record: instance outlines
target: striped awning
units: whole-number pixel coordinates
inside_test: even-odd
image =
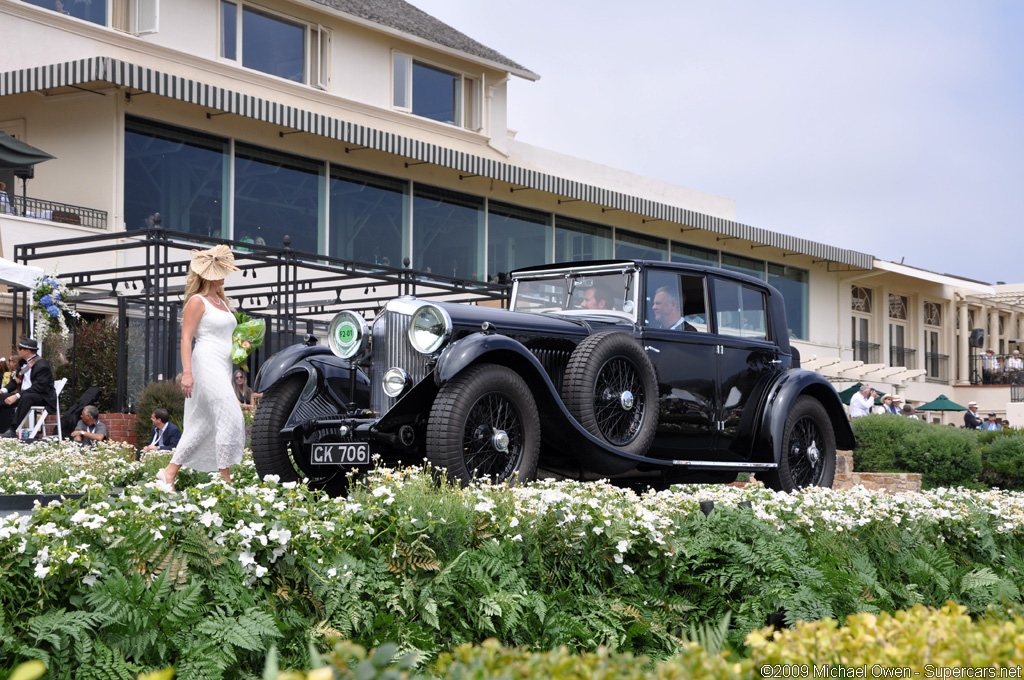
[[[652,220],[662,220],[779,248],[783,250],[864,269],[872,269],[873,256],[759,228],[502,162],[368,127],[292,106],[136,65],[110,57],[94,57],[75,61],[0,73],[0,96],[96,82],[105,82],[325,137],[472,174],[640,215]]]

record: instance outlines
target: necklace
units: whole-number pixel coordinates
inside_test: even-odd
[[[206,298],[209,302],[219,309],[225,309],[225,305],[223,301],[218,297],[211,297],[207,295]]]

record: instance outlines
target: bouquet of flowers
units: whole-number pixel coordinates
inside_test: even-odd
[[[261,319],[252,319],[242,312],[235,313],[237,324],[232,336],[232,350],[231,354],[232,360],[235,364],[242,364],[248,357],[252,351],[262,346],[265,334],[265,321]]]
[[[37,315],[38,323],[37,333],[41,338],[51,335],[59,335],[62,339],[67,339],[69,332],[64,316],[65,314],[74,318],[78,318],[80,313],[68,304],[79,293],[66,285],[58,282],[56,274],[38,279],[33,294],[32,311]]]

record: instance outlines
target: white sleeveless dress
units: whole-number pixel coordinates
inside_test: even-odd
[[[231,312],[220,310],[200,295],[206,309],[199,322],[194,336],[195,344],[192,353],[192,370],[194,382],[192,396],[185,399],[183,433],[170,462],[199,471],[210,472],[229,467],[241,461],[244,447],[244,421],[240,406],[232,385],[233,365],[230,357],[232,344],[231,338],[237,322]]]

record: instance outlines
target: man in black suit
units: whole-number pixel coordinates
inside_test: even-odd
[[[980,429],[983,421],[977,416],[978,408],[978,404],[975,401],[969,402],[968,410],[964,413],[965,429]]]
[[[169,412],[163,408],[156,408],[151,415],[151,422],[153,426],[151,433],[151,443],[141,450],[146,451],[167,450],[174,449],[177,445],[181,436],[181,432],[179,428],[170,421]]]
[[[18,356],[25,361],[22,371],[22,379],[19,391],[14,392],[18,384],[13,380],[1,390],[8,395],[4,400],[7,405],[16,405],[16,412],[12,427],[5,432],[0,433],[0,437],[12,438],[17,436],[15,431],[33,406],[44,406],[49,414],[55,414],[57,410],[57,398],[52,371],[48,362],[38,355],[38,342],[33,338],[22,338],[17,347]]]

